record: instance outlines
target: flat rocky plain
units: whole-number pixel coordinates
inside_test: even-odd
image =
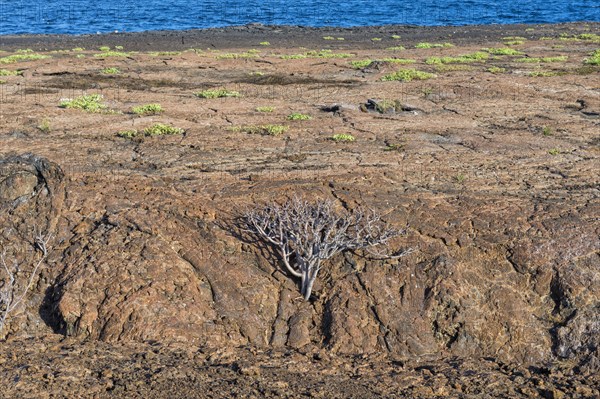
[[[348,29],[251,26],[184,32],[121,33],[84,36],[0,36],[0,98],[0,241],[8,264],[19,263],[22,283],[40,256],[32,240],[38,233],[51,235],[49,254],[21,307],[14,311],[0,335],[1,398],[228,398],[232,397],[411,398],[600,398],[600,64],[592,54],[600,48],[600,23],[453,27],[383,27]],[[378,210],[389,224],[408,232],[390,242],[390,251],[413,249],[405,258],[380,260],[362,252],[338,254],[325,265],[309,302],[302,299],[297,282],[287,275],[268,248],[240,239],[234,227],[235,218],[248,207],[295,197],[331,199],[349,211],[360,206]],[[61,100],[99,93],[106,108],[96,112],[60,107]],[[385,80],[393,72],[413,69],[431,74],[427,80]],[[148,136],[142,132],[156,122],[184,129],[179,134]],[[194,94],[209,89],[237,91],[240,97],[202,98]],[[150,115],[134,114],[134,106],[159,103],[164,111]],[[356,139],[347,143],[331,139],[343,133]],[[310,115],[310,120],[289,120],[291,113]],[[133,129],[135,137],[120,137]]]

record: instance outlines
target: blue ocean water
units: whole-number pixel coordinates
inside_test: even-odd
[[[434,25],[504,24],[509,23],[550,23],[584,21],[600,21],[600,0],[410,0],[373,0],[369,1],[349,0],[335,2],[327,0],[249,0],[245,1],[215,0],[198,1],[180,0],[132,0],[124,1],[44,0],[40,2],[17,0],[0,0],[0,34],[45,33],[77,34],[120,31],[173,30],[241,25],[251,23],[315,26],[339,26],[343,27],[393,24]]]

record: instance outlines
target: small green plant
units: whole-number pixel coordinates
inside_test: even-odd
[[[396,58],[383,58],[381,61],[392,63],[403,64],[408,64],[415,63],[416,61],[412,59]]]
[[[375,37],[371,39],[371,41],[378,42],[378,41],[382,41],[382,38],[376,37]]]
[[[393,73],[386,75],[381,78],[382,81],[401,81],[408,82],[414,80],[424,80],[436,77],[435,75],[430,73],[421,71],[414,69],[402,69]]]
[[[287,116],[287,119],[290,120],[296,121],[299,120],[309,120],[313,118],[309,115],[296,112],[293,113]]]
[[[464,174],[460,174],[460,173],[455,176],[455,179],[457,183],[461,183],[465,182],[466,178],[466,177]]]
[[[502,40],[526,40],[526,38],[525,37],[517,36],[506,36],[508,37],[503,37]]]
[[[49,121],[46,119],[44,119],[37,127],[40,131],[44,133],[48,133],[51,131],[51,127]]]
[[[122,46],[115,46],[115,49],[118,50],[122,50],[125,48]]]
[[[337,37],[336,40],[340,41],[344,41],[346,39],[343,37]]]
[[[233,131],[242,132],[250,134],[256,134],[276,136],[283,134],[289,128],[283,125],[265,124],[267,125],[252,125],[232,128]]]
[[[258,52],[259,51],[254,50],[250,50],[242,53],[228,53],[220,54],[215,57],[218,59],[242,59],[255,58],[259,57]]]
[[[324,35],[323,40],[335,40],[335,38],[331,36],[325,36]]]
[[[221,98],[230,97],[240,97],[240,92],[223,89],[210,89],[194,93],[197,97],[207,99]]]
[[[268,46],[272,45],[269,43],[271,42],[265,41],[258,43],[262,46]]]
[[[159,52],[148,52],[148,55],[155,57],[162,56],[174,56],[179,55],[182,53],[178,51],[161,51]]]
[[[280,58],[285,60],[300,59],[304,59],[308,57],[304,54],[292,54],[290,55],[281,55]]]
[[[100,58],[119,57],[128,57],[133,53],[129,52],[111,51],[104,51],[104,52],[96,54],[94,54],[94,57]]]
[[[107,108],[102,102],[103,97],[99,94],[91,94],[89,95],[84,95],[77,97],[73,99],[65,99],[61,100],[59,106],[63,108],[67,108],[78,109],[88,112],[92,113],[99,112]]]
[[[132,112],[138,115],[150,115],[157,114],[163,112],[163,109],[161,105],[156,103],[152,103],[154,104],[148,104],[135,107],[132,108]]]
[[[563,62],[567,61],[568,57],[566,56],[557,56],[553,57],[543,57],[541,58],[531,57],[515,59],[514,61],[516,62],[527,63],[542,63],[559,62]]]
[[[101,70],[101,73],[108,75],[113,75],[120,74],[120,70],[118,68],[114,67],[109,67]]]
[[[275,108],[271,106],[260,106],[255,109],[258,112],[269,113],[273,112]]]
[[[590,58],[585,59],[585,61],[583,61],[587,64],[594,65],[600,65],[600,49],[599,49],[597,50],[596,50],[592,53]]]
[[[384,151],[393,151],[400,152],[404,151],[405,147],[404,144],[388,144],[384,149]]]
[[[0,69],[0,76],[16,76],[20,74],[20,71],[12,71],[4,69]]]
[[[556,155],[560,154],[560,150],[557,148],[553,148],[548,151],[549,154],[554,156],[555,155]]]
[[[509,40],[504,42],[504,44],[507,46],[511,46],[524,44],[525,41],[523,40]]]
[[[551,136],[552,134],[552,129],[550,127],[546,126],[545,125],[542,129],[542,134],[545,136]]]
[[[495,67],[495,66],[487,69],[488,72],[495,74],[501,74],[506,72],[506,69],[501,67]]]
[[[403,46],[394,46],[390,47],[387,47],[386,50],[395,51],[400,51],[405,50],[405,47]]]
[[[489,54],[485,52],[474,52],[476,53],[467,54],[455,57],[429,57],[426,61],[427,64],[439,64],[460,63],[481,62],[485,62],[489,58]]]
[[[78,47],[74,48],[70,51],[76,52],[80,52],[85,50],[86,49],[81,47]]]
[[[532,77],[548,77],[557,76],[561,73],[553,71],[543,71],[539,70],[541,71],[534,71],[529,73],[529,76]]]
[[[252,72],[250,72],[249,75],[252,76],[263,76],[265,75],[264,72],[256,71]]]
[[[28,54],[15,54],[8,56],[0,58],[0,64],[6,64],[20,62],[25,61],[29,61],[46,59],[51,57],[47,55],[37,54],[26,53]]]
[[[106,52],[110,51],[112,49],[108,46],[101,46],[100,48],[99,46],[99,51]]]
[[[391,37],[392,39],[396,39],[396,40],[401,38],[401,36],[399,35],[392,35]]]
[[[337,134],[333,135],[330,139],[336,142],[352,142],[356,140],[354,136],[350,134],[342,133],[341,134]]]
[[[524,54],[520,51],[514,49],[512,48],[505,47],[501,48],[488,48],[482,49],[482,50],[494,55],[503,55],[512,56],[520,55]]]
[[[370,66],[373,61],[369,59],[365,59],[367,60],[361,60],[351,61],[350,64],[353,68],[358,69],[363,69],[369,66]]]
[[[447,48],[454,47],[454,45],[450,43],[436,43],[422,42],[415,45],[415,48],[423,49],[440,48]]]
[[[77,58],[79,59],[87,57],[83,54],[77,54],[76,57]]]
[[[344,53],[335,53],[334,54],[332,50],[324,50],[316,51],[312,50],[305,53],[306,57],[323,58],[349,58],[354,56],[354,54]]]
[[[5,84],[8,82],[5,80],[0,80],[0,84]]]
[[[130,129],[132,130],[123,130],[118,132],[117,135],[117,136],[122,138],[131,139],[137,136],[138,135],[138,131],[134,129]]]
[[[600,35],[597,34],[585,33],[577,36],[578,39],[585,41],[591,41],[596,43],[600,43]]]
[[[184,129],[160,123],[157,123],[143,130],[144,135],[150,137],[164,135],[173,135],[182,134],[186,131]]]
[[[31,53],[35,52],[33,50],[28,48],[29,49],[18,49],[17,48],[16,53],[22,54]]]

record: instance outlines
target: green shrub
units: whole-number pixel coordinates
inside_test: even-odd
[[[553,57],[544,57],[540,58],[532,57],[515,59],[514,61],[516,62],[529,63],[542,63],[559,62],[563,62],[567,61],[568,57],[566,56],[557,56]]]
[[[132,112],[138,115],[148,115],[157,114],[163,112],[163,107],[159,104],[153,103],[155,104],[149,104],[138,106],[132,108]]]
[[[354,136],[350,134],[346,134],[342,133],[343,134],[337,134],[333,135],[330,139],[336,142],[352,142],[356,140]]]
[[[107,108],[102,102],[103,97],[99,94],[91,94],[89,95],[84,95],[77,97],[73,99],[65,99],[61,100],[59,106],[63,108],[67,108],[78,109],[88,112],[92,113],[99,112]]]
[[[485,62],[489,57],[488,53],[482,52],[476,52],[474,53],[468,54],[455,57],[429,57],[426,61],[427,64],[437,64],[460,63],[481,62]]]
[[[415,45],[415,48],[423,49],[440,48],[447,48],[454,47],[454,45],[450,43],[434,43],[422,42]]]
[[[229,97],[240,97],[240,92],[223,89],[210,89],[199,92],[193,93],[198,97],[208,99],[220,98]]]
[[[405,50],[405,47],[403,46],[394,46],[386,48],[386,50],[397,51]]]
[[[178,51],[161,51],[159,52],[148,52],[148,55],[156,57],[157,56],[174,56],[179,55],[182,53]]]
[[[436,77],[434,74],[416,70],[417,69],[402,69],[390,74],[386,75],[381,78],[382,81],[403,81],[408,82],[414,80],[424,80]]]
[[[487,69],[487,71],[494,74],[499,74],[507,72],[505,68],[497,67],[491,67]]]
[[[131,130],[123,130],[118,132],[117,135],[119,137],[124,138],[131,139],[137,136],[138,132],[137,130],[133,129]]]
[[[44,59],[51,58],[51,57],[47,55],[37,54],[16,54],[12,55],[0,58],[0,64],[6,64],[24,61],[28,61]]]
[[[97,54],[93,56],[99,58],[120,57],[128,57],[133,53],[129,52],[111,51],[107,51]]]
[[[494,55],[507,55],[512,56],[516,55],[520,55],[524,54],[520,51],[516,50],[512,48],[505,47],[503,48],[488,48],[482,49],[482,50]]]
[[[273,112],[275,108],[271,106],[260,106],[255,109],[257,112],[261,112],[268,113]]]
[[[20,74],[22,72],[18,71],[12,71],[4,69],[0,69],[0,76],[16,76]]]
[[[591,54],[591,57],[586,59],[585,62],[587,64],[596,65],[600,65],[600,49],[596,50]]]
[[[297,120],[309,120],[313,118],[309,115],[304,114],[295,112],[287,116],[287,119],[296,121]]]
[[[105,68],[101,70],[101,73],[109,75],[113,75],[121,73],[120,72],[120,70],[118,68],[114,67],[108,67],[110,68]]]
[[[266,135],[277,136],[284,133],[289,128],[283,125],[265,124],[267,125],[252,125],[232,128],[233,132],[234,131],[242,132],[250,134],[259,134]]]
[[[167,125],[161,123],[157,123],[143,130],[144,135],[150,137],[164,135],[171,135],[182,134],[186,131],[184,129]]]

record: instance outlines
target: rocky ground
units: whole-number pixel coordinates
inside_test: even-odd
[[[41,254],[34,241],[36,235],[51,236],[48,255],[25,300],[8,318],[0,353],[1,397],[463,397],[599,398],[600,340],[600,68],[592,53],[600,48],[599,23],[557,25],[417,28],[312,29],[254,26],[204,31],[62,37],[46,36],[0,37],[0,158],[0,241],[8,266],[21,265],[16,277],[21,290]],[[413,248],[411,255],[395,260],[378,260],[362,252],[335,256],[326,266],[308,303],[268,249],[238,239],[232,222],[246,206],[295,196],[332,199],[349,210],[364,205],[380,211],[392,227],[407,227],[407,235],[392,241],[390,251]],[[62,101],[86,94],[102,94],[99,112],[60,107]],[[172,135],[144,135],[144,130],[158,122],[183,130]],[[387,80],[390,73],[413,69],[428,73],[409,81]],[[236,91],[241,96],[207,99],[193,94],[210,89]],[[133,107],[159,103],[164,111],[138,116]],[[292,112],[311,116],[309,120],[289,120]],[[354,142],[335,141],[341,134],[354,137]]]

